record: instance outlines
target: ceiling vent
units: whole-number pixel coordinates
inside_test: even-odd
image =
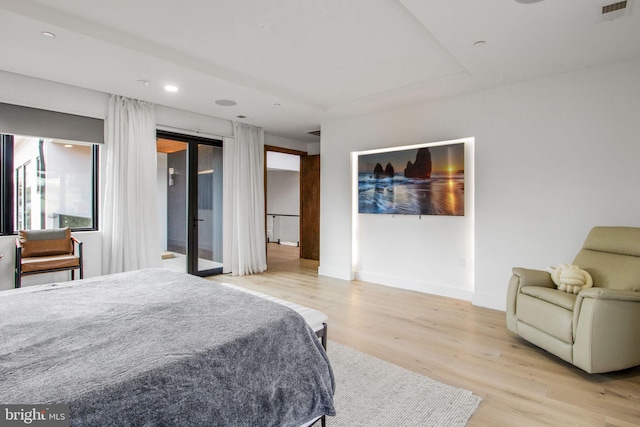
[[[608,21],[623,17],[629,15],[631,10],[631,0],[627,0],[604,5],[601,6],[600,15],[600,21]]]
[[[320,137],[321,135],[321,130],[317,130],[313,131],[307,132],[308,134]]]

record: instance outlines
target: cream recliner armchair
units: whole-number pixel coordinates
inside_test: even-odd
[[[525,339],[589,373],[600,373],[614,371],[640,365],[640,228],[622,227],[593,227],[582,248],[572,263],[588,272],[593,279],[593,287],[581,290],[578,295],[558,290],[549,272],[515,267],[508,287],[506,316],[508,329]]]

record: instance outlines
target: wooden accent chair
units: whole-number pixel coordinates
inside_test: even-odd
[[[60,229],[34,230],[20,230],[16,239],[15,274],[15,288],[20,288],[22,276],[67,270],[71,270],[71,280],[74,280],[75,269],[80,271],[80,279],[83,279],[83,265],[82,242],[72,236],[69,227]],[[75,250],[76,245],[78,249],[78,255]]]

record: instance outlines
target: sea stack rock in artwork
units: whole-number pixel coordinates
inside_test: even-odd
[[[377,163],[374,169],[373,173],[375,178],[378,179],[384,174],[383,168],[382,167],[380,163]]]
[[[389,177],[394,177],[395,173],[393,166],[389,163],[387,164],[385,169],[383,170],[381,163],[377,163],[375,167],[373,172],[374,176],[376,179]]]
[[[430,178],[430,176],[432,169],[431,155],[428,147],[419,149],[416,155],[415,164],[408,160],[407,165],[404,171],[405,177],[410,178],[421,178],[423,179]]]
[[[395,173],[394,169],[390,162],[386,165],[384,172],[384,174],[388,177],[394,177]]]

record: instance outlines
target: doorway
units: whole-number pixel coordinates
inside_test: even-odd
[[[309,155],[305,152],[270,146],[265,146],[265,189],[267,245],[267,251],[277,250],[277,245],[297,246],[299,258],[319,260],[319,196],[320,164],[319,155]]]
[[[267,151],[266,160],[266,223],[268,250],[273,250],[276,246],[291,246],[300,247],[300,156],[295,154]]]
[[[222,141],[161,131],[157,132],[158,182],[158,199],[160,215],[163,266],[170,269],[200,276],[207,276],[222,273],[222,245],[222,205],[223,181]]]

